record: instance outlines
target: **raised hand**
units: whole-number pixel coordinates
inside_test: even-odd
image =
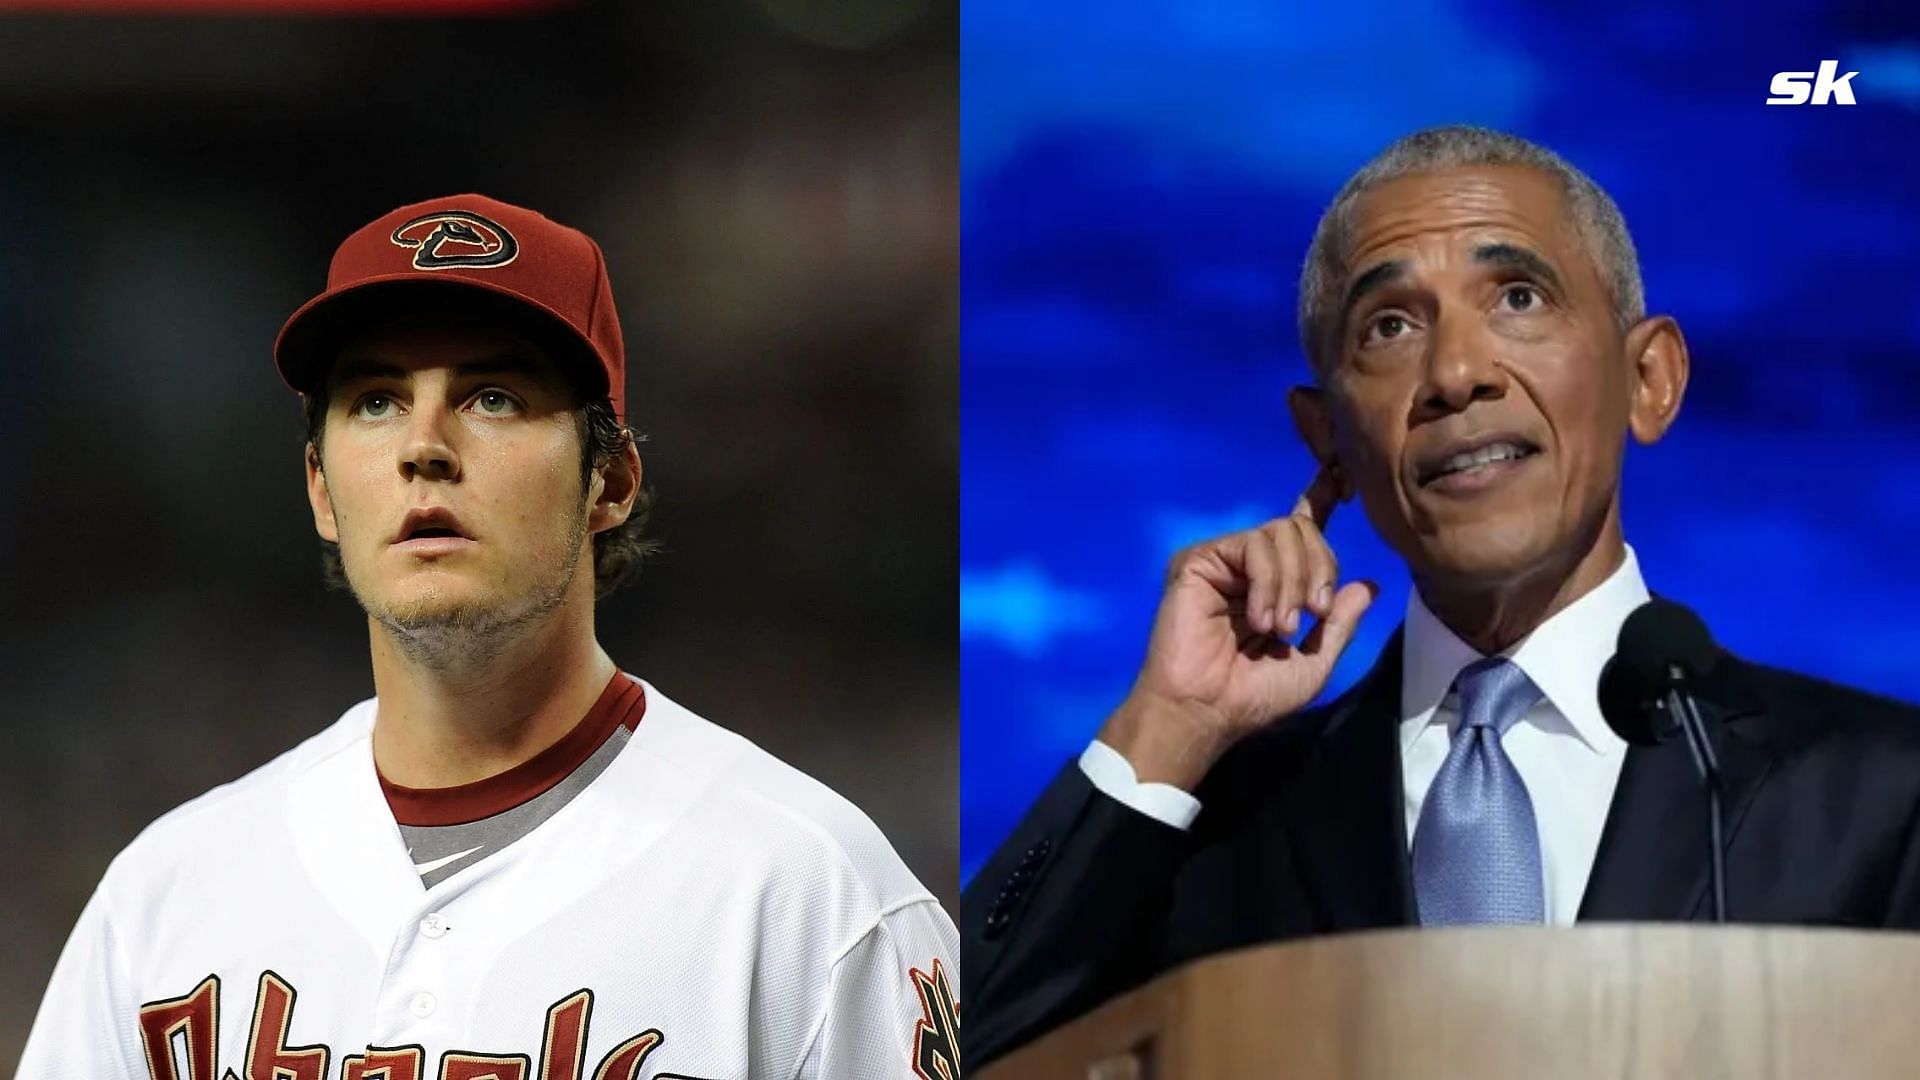
[[[1338,500],[1338,480],[1331,467],[1323,467],[1290,513],[1253,529],[1202,542],[1173,557],[1144,664],[1128,697],[1103,728],[1100,738],[1128,758],[1141,782],[1166,782],[1191,791],[1223,752],[1242,736],[1306,707],[1320,693],[1378,589],[1369,582],[1338,583],[1338,563],[1322,532]],[[1311,616],[1318,619],[1303,635],[1299,632]]]

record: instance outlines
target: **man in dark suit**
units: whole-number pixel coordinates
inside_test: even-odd
[[[1707,831],[1700,783],[1684,742],[1628,748],[1601,716],[1596,687],[1625,618],[1649,596],[1620,524],[1619,483],[1626,438],[1654,443],[1676,419],[1690,372],[1685,341],[1672,318],[1646,315],[1633,245],[1613,200],[1559,156],[1523,140],[1475,128],[1438,128],[1401,139],[1351,178],[1320,222],[1301,281],[1300,330],[1316,383],[1291,392],[1293,420],[1321,470],[1290,516],[1186,550],[1174,559],[1140,676],[1079,762],[1065,768],[967,890],[963,902],[964,1057],[977,1066],[1173,966],[1221,950],[1318,933],[1403,925],[1707,919]],[[1920,927],[1920,714],[1906,706],[1724,655],[1695,689],[1723,766],[1728,897],[1733,921]],[[1368,582],[1341,583],[1322,530],[1336,505],[1355,497],[1414,580],[1406,618],[1365,678],[1333,703],[1310,708],[1377,591]]]

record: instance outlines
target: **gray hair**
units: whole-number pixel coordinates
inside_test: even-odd
[[[1636,251],[1622,214],[1610,196],[1589,177],[1549,149],[1519,137],[1475,126],[1455,125],[1425,129],[1400,138],[1367,163],[1347,181],[1318,222],[1299,282],[1298,317],[1302,346],[1315,373],[1324,371],[1323,357],[1341,281],[1351,269],[1344,265],[1354,207],[1367,192],[1389,181],[1413,175],[1484,166],[1527,166],[1550,176],[1559,183],[1574,222],[1610,293],[1619,326],[1630,326],[1644,317],[1645,301]]]

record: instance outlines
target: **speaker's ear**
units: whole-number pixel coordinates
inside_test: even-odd
[[[1352,500],[1355,494],[1351,478],[1335,456],[1327,461],[1327,467],[1333,472],[1338,485],[1339,495],[1341,502],[1348,502]]]
[[[1690,375],[1690,358],[1685,340],[1677,323],[1669,316],[1651,316],[1627,332],[1625,346],[1630,365],[1631,391],[1629,430],[1637,442],[1647,446],[1659,441],[1677,418]]]

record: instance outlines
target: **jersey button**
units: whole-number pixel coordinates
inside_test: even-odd
[[[419,928],[421,935],[431,939],[438,939],[445,935],[448,929],[447,923],[442,915],[438,913],[433,913],[426,916],[420,921]]]
[[[410,1004],[410,1010],[415,1017],[423,1019],[430,1017],[437,1007],[437,997],[430,992],[423,991],[415,995]]]

